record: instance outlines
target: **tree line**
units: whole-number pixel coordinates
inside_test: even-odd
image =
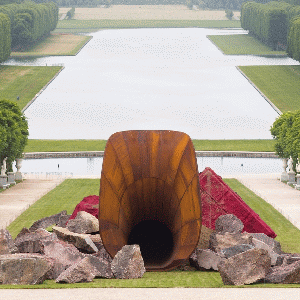
[[[28,124],[26,119],[17,104],[7,100],[0,100],[0,165],[2,165],[3,160],[7,157],[7,170],[8,172],[12,171],[12,164],[17,158],[21,158],[25,147],[27,143],[29,133],[28,130]]]
[[[30,1],[28,2],[24,2],[20,4],[16,4],[0,5],[0,41],[4,41],[5,43],[0,43],[0,63],[9,57],[10,53],[6,48],[17,47],[25,47],[35,42],[55,29],[58,21],[58,7],[54,2],[50,2],[38,4]],[[12,42],[8,47],[9,41]]]
[[[242,5],[241,16],[241,24],[242,28],[249,31],[249,33],[270,46],[275,49],[279,46],[287,50],[288,55],[296,60],[300,61],[300,47],[299,43],[300,31],[300,5],[294,5],[284,2],[273,1],[266,4],[262,4],[250,1],[252,2],[247,2]]]

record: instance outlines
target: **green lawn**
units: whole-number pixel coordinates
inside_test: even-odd
[[[0,65],[0,99],[5,99],[13,101],[17,103],[22,110],[30,100],[31,101],[35,96],[63,67],[57,66],[51,67],[43,66],[39,67],[27,66],[12,66]],[[19,95],[19,100],[16,99]]]
[[[66,33],[91,32],[96,31],[101,29],[128,28],[181,28],[190,27],[213,28],[240,28],[241,26],[240,21],[234,20],[63,20],[58,22],[57,28],[54,33],[68,32]]]
[[[105,148],[106,140],[39,140],[29,139],[26,147],[25,148],[24,152],[61,152],[84,151],[103,151]],[[210,151],[243,151],[266,152],[273,152],[275,140],[193,140],[195,150]]]
[[[239,68],[258,88],[281,112],[294,111],[300,109],[300,66],[240,66]]]
[[[20,286],[0,285],[0,288],[77,288],[100,287],[130,287],[134,288],[141,287],[195,287],[202,288],[225,287],[218,272],[212,271],[172,271],[168,272],[148,272],[140,279],[125,280],[109,279],[96,279],[90,283],[68,284],[57,284],[52,280],[47,280],[42,285],[28,286]],[[57,213],[64,209],[71,213],[78,202],[85,196],[94,194],[98,194],[99,186],[99,180],[83,179],[68,179],[39,200],[28,209],[11,224],[8,228],[14,238],[24,226],[29,227],[37,219]],[[300,231],[276,210],[274,208],[252,192],[235,179],[225,179],[225,182],[244,199],[244,200],[278,235],[276,239],[281,242],[283,251],[300,253]],[[243,286],[246,287],[267,287],[271,288],[278,287],[300,287],[300,284],[286,285],[280,285],[259,283]]]
[[[285,56],[287,55],[285,51],[274,51],[269,47],[263,43],[252,36],[245,34],[240,34],[236,35],[213,35],[207,36],[215,45],[219,47],[224,54],[229,55],[249,55],[270,56]]]

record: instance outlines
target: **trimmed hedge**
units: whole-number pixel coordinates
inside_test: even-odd
[[[242,5],[241,18],[241,24],[243,28],[256,37],[273,48],[277,48],[276,47],[278,43],[285,45],[287,44],[287,35],[289,24],[287,9],[291,6],[287,3],[281,2],[277,2],[273,1],[266,4],[262,4],[254,2],[247,2]]]
[[[291,26],[289,32],[288,39],[288,43],[287,52],[290,57],[298,61],[300,61],[300,16],[298,16],[291,21]]]
[[[11,50],[11,31],[10,20],[8,16],[2,13],[0,13],[0,63],[4,61],[10,56]]]

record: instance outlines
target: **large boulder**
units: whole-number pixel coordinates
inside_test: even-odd
[[[279,242],[263,233],[250,233],[254,240],[255,239],[261,241],[270,247],[272,251],[273,251],[278,254],[280,254],[282,253],[281,246]]]
[[[41,229],[38,229],[34,232],[25,233],[21,235],[19,234],[14,241],[17,248],[20,253],[41,253],[41,255],[44,251],[44,246],[43,242],[46,241],[53,241],[58,239],[56,235],[51,233],[44,229],[40,228]]]
[[[89,213],[84,211],[79,211],[76,216],[75,219],[70,219],[68,222],[66,227],[69,231],[77,233],[90,233],[99,232],[99,222],[97,218]]]
[[[285,284],[296,283],[300,283],[300,261],[297,261],[290,264],[284,264],[280,266],[276,266],[271,268],[266,276],[265,281],[271,283],[280,283]]]
[[[59,240],[55,241],[44,241],[43,244],[44,245],[43,252],[46,257],[52,259],[52,266],[51,271],[48,275],[48,279],[56,279],[61,273],[72,265],[77,263],[83,259],[86,256],[78,250],[75,246],[66,242]]]
[[[40,228],[46,229],[47,228],[53,225],[57,225],[63,227],[64,227],[70,216],[69,215],[68,216],[66,211],[63,211],[59,213],[48,217],[43,218],[33,223],[33,225],[28,229],[31,231],[35,231]]]
[[[240,233],[243,231],[244,225],[241,220],[234,215],[232,214],[225,214],[227,215],[223,215],[219,216],[215,222],[215,231],[219,233],[223,233],[227,232],[232,233]]]
[[[203,249],[207,249],[209,248],[209,244],[210,236],[214,231],[214,230],[207,227],[203,225],[202,224],[201,231],[199,241],[197,247],[198,248]]]
[[[245,233],[228,233],[230,232],[220,233],[215,232],[211,234],[210,239],[210,249],[216,252],[220,252],[222,249],[231,247],[242,244],[248,244],[253,245],[252,242],[252,237],[249,233],[243,232]]]
[[[232,246],[234,247],[225,248],[220,251],[220,255],[225,258],[227,259],[231,257],[249,250],[254,248],[255,247],[249,244],[239,244],[241,245]]]
[[[201,249],[197,248],[192,254],[189,259],[190,261],[191,266],[192,266],[199,270],[205,269],[209,269],[218,270],[218,265],[221,261],[222,259],[220,255],[213,251],[209,249]]]
[[[239,285],[250,284],[255,282],[261,279],[265,278],[271,266],[271,259],[267,251],[263,249],[257,249],[255,248],[236,255],[226,260],[222,260],[219,264],[218,267],[222,280],[225,285]]]
[[[17,253],[18,251],[17,247],[15,245],[11,235],[8,230],[4,229],[1,229],[0,232],[0,255],[6,254],[10,254]]]
[[[263,249],[267,250],[270,256],[271,260],[271,265],[273,266],[277,264],[277,261],[280,255],[272,250],[272,248],[267,244],[261,240],[254,238],[252,240],[253,245],[254,243],[255,248]]]
[[[97,252],[90,255],[92,255],[98,258],[108,262],[111,263],[112,261],[112,259],[108,252],[106,251],[104,247],[102,248]]]
[[[117,253],[113,259],[111,264],[111,268],[114,275],[117,279],[124,279],[141,278],[145,272],[144,262],[141,253],[139,245],[124,245],[121,250],[117,252]]]
[[[46,278],[48,273],[51,268],[51,265],[46,258],[41,255],[35,254],[10,254],[6,255],[0,255],[0,283],[5,284],[19,285],[23,285],[30,284],[30,285],[42,283]]]
[[[59,227],[57,226],[53,226],[53,231],[57,236],[60,239],[74,245],[77,248],[85,252],[90,253],[98,252],[98,249],[93,242],[89,236],[90,235],[84,234],[80,234],[71,232],[66,228]]]

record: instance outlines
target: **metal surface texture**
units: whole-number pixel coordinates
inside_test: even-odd
[[[201,228],[201,206],[197,164],[194,147],[190,138],[187,134],[175,131],[159,130],[133,130],[129,131],[118,132],[112,135],[107,142],[104,155],[100,184],[99,218],[100,232],[104,247],[112,257],[126,244],[139,244],[147,271],[172,269],[188,258],[195,248],[199,239]]]

